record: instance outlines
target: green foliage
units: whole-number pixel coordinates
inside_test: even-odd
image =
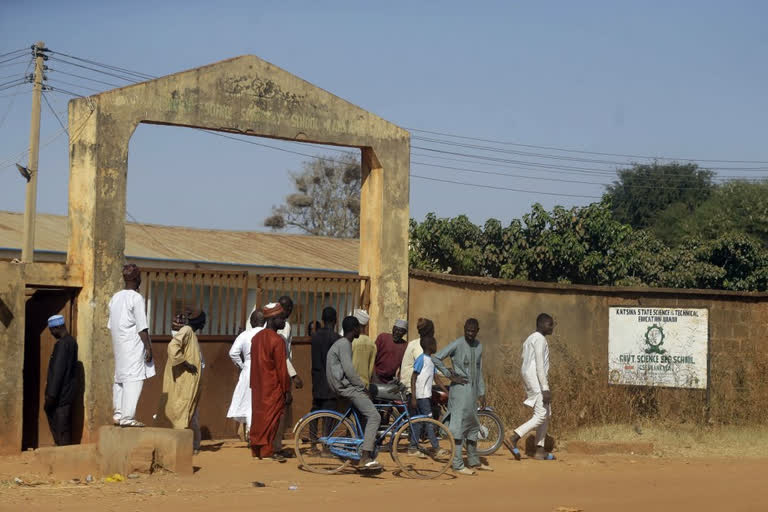
[[[619,179],[607,188],[605,199],[611,203],[614,218],[620,222],[636,228],[645,228],[651,225],[659,213],[675,205],[679,212],[690,212],[709,198],[714,189],[712,180],[713,172],[701,169],[695,164],[668,163],[670,164],[653,163],[648,165],[644,164],[636,164],[631,168],[617,171]]]
[[[648,230],[637,230],[616,220],[609,203],[604,201],[583,207],[568,209],[556,207],[550,213],[537,204],[519,220],[513,220],[506,228],[496,219],[488,220],[483,227],[472,224],[465,215],[446,220],[429,213],[422,223],[410,220],[410,264],[412,268],[457,274],[564,283],[625,286],[642,286],[765,291],[768,287],[768,252],[758,240],[743,233],[730,232],[710,241],[689,237],[677,247],[669,247]]]
[[[764,245],[768,244],[768,182],[730,181],[715,188],[708,199],[702,203],[691,212],[681,205],[676,204],[659,213],[651,228],[656,235],[670,245],[677,245],[687,237],[696,237],[705,240],[714,240],[730,232],[742,232],[761,240]]]

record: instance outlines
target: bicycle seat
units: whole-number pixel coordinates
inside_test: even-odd
[[[372,398],[382,401],[402,401],[401,392],[402,386],[398,383],[381,384],[371,383],[369,388]]]

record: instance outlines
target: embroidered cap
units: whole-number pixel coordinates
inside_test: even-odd
[[[65,325],[65,320],[63,316],[61,315],[55,315],[48,318],[48,326],[49,328],[61,326]]]

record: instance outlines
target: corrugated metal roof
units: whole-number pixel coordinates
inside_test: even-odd
[[[357,272],[358,264],[359,240],[258,232],[199,229],[194,228],[131,223],[126,222],[126,256],[131,257],[175,261],[188,261],[257,266],[267,266],[346,271]],[[35,242],[36,251],[66,252],[68,236],[67,216],[38,214]],[[23,213],[0,211],[0,248],[17,249],[21,247],[23,224]]]

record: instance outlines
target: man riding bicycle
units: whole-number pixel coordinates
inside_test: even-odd
[[[352,360],[352,341],[360,335],[361,327],[358,319],[352,315],[343,319],[342,325],[344,336],[340,338],[332,345],[327,354],[326,373],[329,386],[337,395],[350,401],[360,414],[365,417],[364,441],[361,446],[362,456],[359,463],[359,467],[366,470],[379,470],[381,466],[372,455],[378,429],[380,425],[381,418],[370,397],[362,380],[355,370]]]

